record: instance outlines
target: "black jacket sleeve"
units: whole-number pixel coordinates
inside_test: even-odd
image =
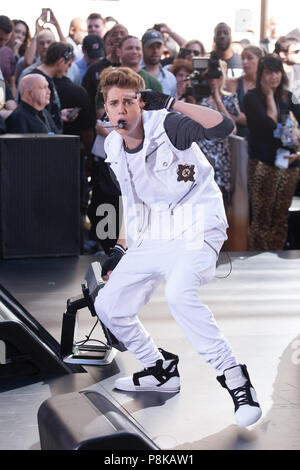
[[[277,123],[271,118],[267,114],[266,107],[262,99],[261,100],[257,93],[255,93],[250,91],[245,95],[243,103],[244,109],[247,119],[247,124],[250,129],[260,131],[272,131],[277,128]]]
[[[197,142],[201,140],[223,139],[229,135],[233,131],[234,125],[232,120],[223,115],[223,121],[215,127],[208,129],[205,128],[200,124],[189,118],[179,113],[171,113],[167,115],[164,124],[165,130],[170,140],[175,147],[180,150],[184,150],[190,147],[193,142]]]

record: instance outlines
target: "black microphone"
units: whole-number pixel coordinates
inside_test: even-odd
[[[126,121],[121,119],[118,121],[118,125],[115,127],[118,127],[120,129],[124,129],[125,127]]]
[[[105,128],[115,128],[124,129],[126,124],[126,121],[124,120],[119,120],[117,125],[112,125],[102,126]]]

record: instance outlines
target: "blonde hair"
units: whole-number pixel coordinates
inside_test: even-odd
[[[219,60],[220,67],[222,72],[221,83],[220,91],[221,95],[226,96],[233,94],[225,90],[226,85],[227,71],[227,63],[224,61],[223,60]]]
[[[104,102],[106,102],[109,89],[113,87],[123,88],[127,88],[131,89],[135,91],[140,91],[145,89],[145,83],[143,78],[131,69],[127,67],[108,67],[101,73],[100,77],[101,91],[103,94]]]
[[[194,39],[196,40],[190,40],[186,42],[183,46],[183,48],[186,48],[192,45],[192,44],[196,44],[200,47],[201,51],[201,56],[202,56],[206,55],[206,51],[204,46],[202,42],[200,40]]]

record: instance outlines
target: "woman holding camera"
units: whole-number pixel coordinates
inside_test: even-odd
[[[220,141],[215,139],[202,141],[198,143],[201,149],[215,169],[215,179],[222,193],[225,207],[226,208],[231,204],[231,160],[228,137]],[[226,64],[222,61],[220,61],[220,67],[222,74],[220,78],[212,78],[207,80],[209,85],[210,91],[209,96],[203,98],[199,104],[218,111],[231,119],[234,123],[238,117],[240,112],[237,95],[229,93],[224,90],[226,73]]]
[[[259,60],[256,88],[245,94],[244,105],[249,132],[249,157],[254,169],[251,179],[250,198],[252,217],[250,231],[249,250],[255,251],[272,250],[283,250],[286,241],[288,222],[288,212],[295,190],[299,176],[299,161],[300,155],[299,148],[298,129],[300,121],[300,104],[293,102],[291,93],[286,89],[287,79],[281,60],[276,54],[269,54]]]

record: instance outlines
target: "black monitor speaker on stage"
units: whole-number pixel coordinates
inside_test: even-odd
[[[0,237],[1,257],[6,259],[36,257],[61,256],[71,256],[80,254],[80,148],[79,137],[75,136],[39,134],[5,134],[0,137]]]
[[[46,377],[51,377],[85,371],[80,366],[65,364],[60,357],[60,345],[48,332],[4,287],[0,285],[0,383],[2,386],[9,383],[10,380],[23,377],[32,378],[39,376]]]
[[[120,406],[116,406],[111,399],[103,394],[90,390],[86,390],[78,392],[55,396],[43,402],[38,411],[38,421],[40,440],[42,450],[121,450],[131,451],[135,450],[154,451],[159,450],[158,446],[146,435],[144,430],[140,428],[136,420],[131,419],[125,414]]]

